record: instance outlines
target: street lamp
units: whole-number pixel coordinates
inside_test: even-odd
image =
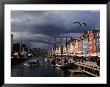
[[[86,23],[85,22],[81,23],[78,21],[73,23],[74,24],[78,23],[81,27],[83,23],[84,27],[85,26],[86,29]],[[86,52],[88,51],[84,51]],[[86,57],[86,53],[85,54]]]

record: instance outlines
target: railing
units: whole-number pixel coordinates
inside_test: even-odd
[[[75,62],[74,63],[76,66],[77,64],[77,69],[83,72],[96,77],[99,76],[100,76],[100,68],[95,66],[92,66],[84,64],[77,62],[79,63]]]

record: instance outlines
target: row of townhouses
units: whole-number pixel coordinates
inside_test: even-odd
[[[75,56],[73,55],[82,56],[99,56],[100,58],[100,31],[98,30],[91,30],[81,33],[80,34],[78,37],[74,38],[72,38],[66,42],[63,42],[57,45],[56,47],[49,50],[49,56],[58,55],[64,55]]]

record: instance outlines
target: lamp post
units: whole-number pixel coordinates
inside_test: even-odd
[[[86,23],[82,22],[84,23],[80,23],[79,21],[72,23],[74,24],[78,23],[80,26],[84,25],[86,29]],[[87,52],[88,51],[85,51],[85,57]]]

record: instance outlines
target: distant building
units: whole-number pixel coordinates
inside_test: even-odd
[[[72,42],[73,46],[72,48],[73,50],[72,54],[74,55],[75,53],[75,39],[73,39],[73,44]]]
[[[23,43],[13,42],[13,46],[12,50],[13,48],[13,53],[16,52],[18,52],[19,56],[20,54],[21,56],[22,52],[28,52],[28,50],[27,46]]]
[[[78,39],[76,39],[75,42],[75,48],[74,51],[75,49],[75,54],[78,54]]]
[[[73,43],[71,41],[70,45],[69,50],[70,48],[69,53],[72,54],[73,52]]]
[[[66,54],[67,50],[66,51],[66,46],[67,45],[63,44],[63,54]]]
[[[71,54],[70,53],[70,44],[71,43],[67,42],[67,55]]]
[[[13,42],[13,53],[16,52],[18,52],[20,55],[21,51],[21,48],[20,43],[16,42]]]
[[[84,56],[87,56],[88,52],[88,35],[86,31],[84,34],[83,32],[83,48],[82,52]]]
[[[60,49],[60,54],[63,55],[63,44],[61,42]]]
[[[68,55],[73,55],[74,53],[74,44],[73,46],[74,42],[74,41],[72,37],[71,37],[67,44],[67,50],[68,54],[67,52]]]
[[[78,39],[78,54],[82,55],[80,54],[82,54],[83,46],[83,37],[81,35]]]
[[[49,57],[52,57],[53,55],[53,49],[49,49],[48,54]]]
[[[100,52],[100,34],[99,30],[97,30],[95,36],[95,52],[98,53]]]
[[[94,35],[95,31],[91,30],[93,31],[88,31],[88,54],[90,55],[94,54],[94,50],[95,40]]]
[[[75,38],[72,38],[71,36],[70,40],[66,41],[66,45],[65,42],[62,42],[56,47],[55,54],[60,55],[58,54],[62,55],[66,54],[65,55],[73,56],[75,55],[82,56],[92,56],[96,54],[94,53],[99,54],[100,52],[100,34],[99,30],[89,30],[91,31],[87,31],[80,34],[81,35]],[[54,54],[54,50],[52,53]]]
[[[55,55],[60,55],[60,47],[58,46],[56,46],[55,53]]]

